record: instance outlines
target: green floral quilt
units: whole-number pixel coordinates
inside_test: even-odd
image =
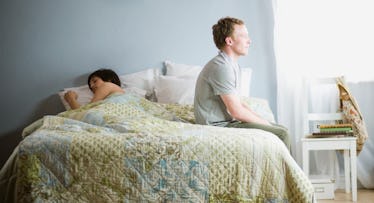
[[[193,114],[191,106],[157,104],[130,94],[122,95],[114,95],[102,101],[90,104],[75,110],[66,111],[54,116],[46,116],[27,127],[23,134],[24,138],[0,174],[0,187],[5,193],[0,200],[20,202],[271,202],[275,203],[282,202],[313,202],[313,186],[296,163],[282,142],[273,134],[258,129],[238,129],[199,125],[193,124]]]

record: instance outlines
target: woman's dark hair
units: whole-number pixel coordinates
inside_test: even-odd
[[[96,76],[97,77],[101,78],[103,81],[107,82],[111,82],[121,87],[121,82],[118,76],[113,70],[109,69],[99,69],[89,75],[88,80],[88,85],[91,90],[90,82],[91,78]]]

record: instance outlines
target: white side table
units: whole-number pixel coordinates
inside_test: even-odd
[[[341,138],[305,138],[301,139],[302,143],[303,168],[306,175],[309,176],[309,150],[344,150],[344,160],[345,182],[345,192],[348,193],[352,190],[352,201],[357,201],[357,175],[356,158],[357,160],[356,153],[356,137],[345,137]]]

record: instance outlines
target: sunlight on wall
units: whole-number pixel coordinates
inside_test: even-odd
[[[305,75],[328,76],[345,75],[347,80],[352,81],[363,81],[374,80],[374,74],[368,74],[374,67],[374,32],[372,19],[374,19],[374,6],[370,0],[297,0],[278,0],[276,12],[277,30],[277,54],[279,55],[277,63],[279,65],[290,74]]]

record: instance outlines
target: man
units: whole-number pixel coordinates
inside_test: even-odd
[[[286,127],[270,123],[253,112],[246,104],[242,103],[238,92],[239,84],[239,66],[237,62],[239,57],[247,55],[249,46],[251,43],[246,26],[242,20],[229,17],[220,19],[212,28],[214,40],[216,47],[220,50],[219,54],[206,64],[199,76],[196,84],[194,104],[196,123],[201,124],[240,128],[253,128],[260,129],[274,133],[284,142],[286,146],[290,149],[290,141]]]

